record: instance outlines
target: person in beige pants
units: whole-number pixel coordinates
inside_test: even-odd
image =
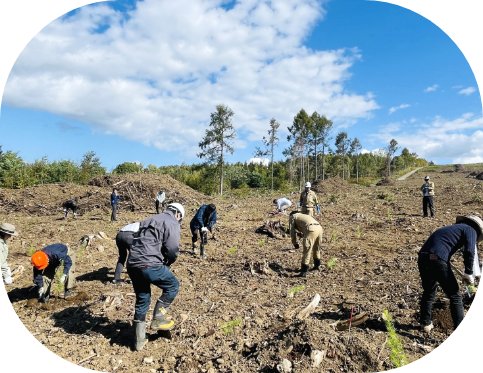
[[[320,271],[320,267],[321,263],[320,258],[320,248],[322,241],[323,230],[319,223],[311,216],[297,212],[293,212],[289,218],[289,227],[292,243],[297,250],[300,246],[297,242],[296,231],[303,233],[303,250],[301,266],[301,271],[298,277],[306,277],[310,262],[311,255],[313,257],[314,263],[314,270]]]

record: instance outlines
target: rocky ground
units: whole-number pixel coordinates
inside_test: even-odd
[[[277,366],[286,358],[286,371],[301,372],[372,372],[394,368],[386,340],[387,332],[380,313],[388,309],[409,362],[420,358],[442,343],[453,331],[447,300],[442,292],[438,294],[433,320],[436,327],[429,338],[418,329],[418,302],[421,290],[416,261],[418,249],[435,229],[453,223],[457,215],[480,214],[483,204],[483,183],[463,172],[431,173],[436,187],[436,219],[422,219],[420,187],[423,175],[419,172],[404,181],[384,183],[380,186],[360,187],[335,178],[318,183],[316,187],[322,206],[321,214],[317,216],[324,230],[324,244],[321,251],[323,272],[310,272],[307,279],[296,278],[300,265],[301,251],[293,249],[289,237],[281,233],[270,236],[254,232],[267,221],[288,225],[287,215],[273,215],[272,196],[240,198],[211,198],[200,194],[164,175],[97,180],[92,186],[49,185],[21,190],[0,190],[0,220],[14,224],[21,235],[9,242],[9,263],[12,269],[22,264],[26,269],[14,284],[6,286],[13,307],[24,324],[41,343],[62,358],[87,368],[103,371],[156,372],[277,372]],[[180,281],[180,291],[169,313],[177,325],[171,332],[149,332],[149,342],[141,352],[133,352],[131,322],[134,310],[133,288],[128,282],[118,286],[111,284],[118,252],[113,239],[121,227],[133,221],[145,219],[154,212],[154,193],[160,188],[166,188],[168,200],[179,200],[185,204],[188,216],[182,224],[180,255],[172,270]],[[56,242],[66,243],[76,250],[77,262],[75,297],[67,300],[56,290],[48,305],[38,305],[32,283],[29,253]],[[192,255],[189,222],[199,205],[211,202],[217,204],[219,220],[207,246],[208,259],[203,261]],[[120,182],[123,199],[117,222],[109,222],[109,194],[113,184]],[[61,220],[63,200],[82,195],[83,213],[76,219]],[[351,330],[349,343],[347,330],[338,330],[337,322],[350,318],[351,308],[356,316],[365,312],[368,320]],[[321,299],[315,311],[306,318],[298,319],[297,314],[309,304],[317,293]],[[110,239],[94,238],[86,249],[77,244],[84,235],[93,235],[103,231]],[[317,367],[312,367],[317,351],[323,351],[323,359]],[[453,264],[462,269],[462,256],[454,255]],[[153,287],[153,303],[162,291]],[[465,296],[465,308],[469,308],[472,300]],[[296,205],[298,192],[289,196]]]

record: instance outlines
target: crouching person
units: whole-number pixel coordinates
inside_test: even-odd
[[[62,276],[60,278],[60,282],[64,284],[64,296],[67,297],[72,295],[72,289],[75,283],[75,255],[71,255],[71,252],[66,245],[58,243],[50,245],[37,252],[32,255],[31,260],[34,267],[33,270],[34,282],[38,287],[39,302],[45,303],[49,300],[51,286],[57,271],[63,262],[64,267]]]
[[[135,222],[125,226],[119,232],[116,236],[116,245],[118,249],[119,254],[118,259],[116,266],[114,280],[111,282],[116,285],[122,283],[121,274],[123,270],[127,257],[133,242],[134,235],[138,232],[140,224],[139,222]]]
[[[13,281],[12,274],[11,270],[7,263],[8,251],[7,240],[12,236],[18,236],[18,234],[15,230],[15,226],[11,224],[7,223],[2,223],[0,226],[0,266],[3,280],[6,285],[10,285]]]
[[[213,203],[208,205],[202,205],[198,210],[196,214],[193,218],[190,223],[190,228],[192,235],[192,248],[195,255],[197,254],[197,250],[196,243],[198,239],[198,232],[201,238],[200,249],[200,259],[206,259],[207,257],[205,250],[205,246],[207,243],[207,233],[209,230],[212,234],[212,227],[216,224],[217,218],[216,207]]]
[[[178,203],[170,203],[162,214],[156,215],[141,222],[139,229],[134,238],[127,262],[127,271],[131,279],[136,297],[134,320],[135,350],[140,351],[146,343],[146,313],[148,312],[151,300],[151,283],[164,291],[157,301],[154,309],[151,330],[170,330],[175,323],[171,320],[166,320],[165,316],[178,292],[179,282],[170,270],[170,265],[175,262],[179,253],[180,231],[180,224],[185,214],[183,206]]]

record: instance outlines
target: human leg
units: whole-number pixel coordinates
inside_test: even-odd
[[[156,303],[153,314],[153,319],[151,324],[151,328],[157,330],[169,330],[174,326],[174,321],[165,319],[165,315],[168,311],[172,302],[178,293],[179,289],[179,281],[166,266],[161,266],[163,267],[151,268],[149,274],[151,282],[163,290],[163,293]]]
[[[427,211],[428,203],[428,198],[429,197],[425,196],[423,198],[423,217],[427,217],[428,215]]]
[[[464,318],[464,309],[462,296],[460,292],[458,283],[455,277],[453,272],[448,263],[441,260],[437,260],[439,261],[435,261],[435,276],[442,289],[448,297],[450,301],[450,310],[453,321],[454,326],[455,330]]]
[[[428,199],[429,208],[431,216],[432,217],[434,217],[435,213],[434,212],[434,198],[433,196],[429,196]]]
[[[423,327],[431,324],[431,317],[432,305],[434,301],[436,295],[437,289],[437,282],[433,275],[430,260],[424,259],[418,259],[418,267],[421,279],[423,290],[423,292],[420,303],[420,323]]]

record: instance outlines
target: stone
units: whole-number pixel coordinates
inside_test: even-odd
[[[289,360],[285,359],[283,359],[277,366],[277,368],[278,372],[283,373],[290,373],[292,370],[292,364]]]
[[[144,363],[148,364],[152,364],[154,360],[154,358],[152,357],[145,357],[143,360]]]
[[[221,358],[220,358],[215,361],[219,364],[220,364],[220,365],[225,363],[225,360]]]
[[[325,356],[325,351],[313,350],[312,351],[310,355],[311,363],[312,368],[313,367],[318,367],[324,358]]]

